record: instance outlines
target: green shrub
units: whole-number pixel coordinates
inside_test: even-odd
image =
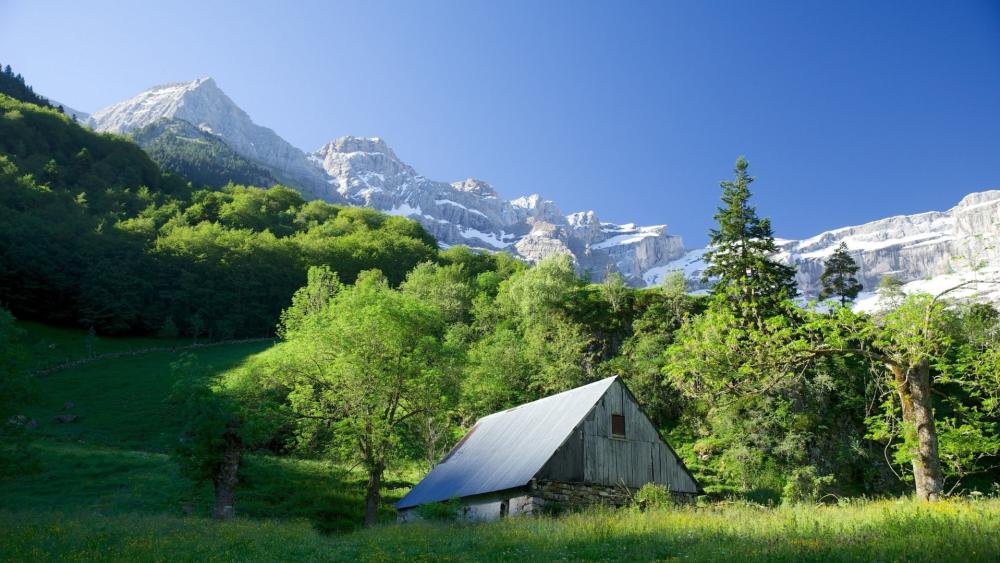
[[[675,501],[668,486],[655,483],[647,483],[640,488],[635,494],[632,499],[634,505],[642,511],[669,507],[674,505]]]
[[[416,512],[419,517],[425,520],[444,521],[454,520],[458,515],[459,510],[462,506],[461,501],[455,497],[446,501],[423,504],[416,507]]]
[[[794,470],[785,484],[782,495],[782,500],[784,504],[811,503],[818,501],[826,489],[833,483],[834,479],[833,475],[818,476],[814,466],[806,466],[801,468]]]

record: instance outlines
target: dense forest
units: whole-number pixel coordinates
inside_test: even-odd
[[[164,172],[130,139],[86,131],[55,110],[0,95],[0,306],[0,342],[10,351],[17,339],[13,317],[93,329],[96,333],[215,339],[276,335],[278,344],[207,384],[196,365],[180,363],[174,401],[188,424],[174,453],[186,476],[215,485],[218,518],[231,517],[243,454],[314,458],[359,465],[367,475],[368,523],[374,523],[386,470],[401,464],[434,464],[478,417],[610,375],[620,375],[713,498],[739,497],[765,501],[816,501],[829,496],[879,496],[912,492],[925,501],[997,485],[1000,455],[1000,314],[991,305],[952,301],[948,295],[904,295],[891,280],[881,288],[881,310],[871,315],[850,308],[859,290],[855,266],[843,250],[830,258],[822,304],[797,302],[793,268],[776,262],[772,224],[752,206],[748,162],[741,158],[723,189],[706,274],[714,283],[708,295],[690,295],[680,274],[656,288],[632,289],[617,274],[596,285],[582,278],[567,255],[530,266],[505,253],[482,253],[458,246],[442,251],[417,223],[401,218],[307,200],[289,186],[262,188],[229,184],[217,190],[195,189],[185,179]],[[12,420],[30,387],[13,354],[4,354],[2,420]]]
[[[621,375],[654,420],[669,435],[710,496],[793,502],[862,495],[877,496],[915,491],[917,499],[936,500],[960,490],[989,489],[997,478],[1000,353],[997,310],[990,305],[952,302],[944,295],[903,295],[890,283],[882,291],[883,309],[876,315],[856,313],[848,306],[857,293],[856,268],[841,250],[828,261],[828,299],[820,305],[797,303],[793,269],[770,259],[776,250],[769,220],[760,218],[752,204],[747,161],[738,160],[734,180],[725,182],[708,260],[715,284],[708,297],[689,296],[679,274],[657,289],[633,290],[616,275],[597,285],[582,280],[568,257],[552,257],[528,269],[509,259],[452,249],[410,271],[398,287],[374,268],[346,284],[333,269],[315,267],[280,319],[281,342],[186,402],[191,423],[180,459],[195,477],[213,481],[220,496],[217,516],[223,517],[233,497],[240,451],[263,448],[279,455],[307,456],[358,463],[368,472],[368,523],[374,523],[385,469],[408,459],[433,464],[477,417],[610,375]]]
[[[23,101],[44,107],[52,107],[48,100],[34,92],[33,88],[29,85],[21,74],[15,72],[9,64],[5,66],[0,65],[0,94],[5,95],[18,100]]]

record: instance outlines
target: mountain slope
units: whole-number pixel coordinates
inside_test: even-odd
[[[132,137],[160,166],[191,181],[197,187],[220,188],[231,182],[238,184],[266,187],[272,186],[278,182],[269,171],[237,153],[217,137],[183,120],[172,118],[163,118],[133,132]]]
[[[93,114],[95,128],[123,133],[152,124],[162,117],[183,119],[205,133],[211,134],[248,160],[268,169],[277,180],[305,189],[310,196],[372,208],[418,221],[444,246],[463,244],[492,251],[505,250],[532,262],[554,254],[572,254],[578,269],[601,281],[611,271],[621,272],[632,285],[655,285],[669,272],[681,269],[698,287],[704,249],[685,249],[682,239],[667,232],[666,226],[602,223],[593,211],[564,215],[556,204],[536,194],[505,201],[489,183],[472,178],[450,183],[429,179],[401,160],[382,139],[346,136],[335,139],[307,156],[268,129],[258,126],[219,89],[211,78],[157,87]],[[858,226],[832,230],[800,241],[781,240],[781,259],[799,266],[799,285],[805,297],[817,295],[823,260],[843,240],[861,264],[862,283],[872,289],[884,275],[893,274],[908,282],[970,270],[957,262],[969,257],[1000,267],[1000,257],[984,239],[995,239],[998,207],[995,191],[973,194],[952,210],[889,218]]]
[[[0,264],[0,294],[3,306],[21,319],[90,328],[101,334],[183,334],[199,338],[223,339],[269,335],[294,292],[304,284],[309,266],[328,266],[349,283],[363,270],[379,269],[396,285],[418,264],[437,257],[436,242],[415,222],[369,210],[306,200],[293,189],[234,187],[217,190],[193,190],[183,178],[163,172],[138,145],[118,135],[99,135],[55,110],[0,95]]]
[[[304,153],[287,142],[270,129],[258,125],[221,90],[211,78],[202,78],[190,82],[176,83],[154,87],[131,98],[95,112],[91,116],[91,123],[95,130],[125,134],[154,123],[163,118],[181,119],[217,136],[237,153],[266,168],[280,181],[297,188],[307,195],[335,202],[339,200],[328,188],[325,176],[316,166],[309,162]]]
[[[400,160],[384,141],[378,138],[339,137],[309,156],[321,165],[340,194],[353,204],[371,207],[393,214],[405,215],[420,222],[445,245],[462,244],[492,250],[506,250],[533,262],[554,254],[571,254],[580,269],[599,281],[610,271],[619,271],[635,285],[640,285],[643,270],[678,257],[684,250],[680,237],[667,234],[665,226],[642,227],[601,223],[593,211],[564,215],[554,203],[535,194],[510,201],[503,200],[491,185],[481,180],[471,178],[449,184],[428,179]]]
[[[536,195],[506,201],[487,183],[473,178],[452,183],[430,180],[399,159],[383,140],[376,138],[340,137],[307,156],[270,130],[256,125],[209,77],[192,81],[155,87],[93,114],[90,122],[96,130],[126,133],[148,127],[165,118],[184,120],[203,132],[211,134],[252,163],[267,169],[275,179],[304,191],[307,196],[368,207],[417,220],[445,246],[462,244],[493,251],[505,250],[532,261],[556,254],[571,254],[579,268],[599,281],[610,271],[621,271],[634,286],[642,284],[642,272],[680,256],[684,248],[680,238],[667,233],[665,226],[641,227],[600,223],[593,211],[564,216],[555,204]]]

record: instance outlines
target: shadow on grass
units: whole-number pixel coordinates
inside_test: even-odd
[[[128,513],[209,516],[214,492],[209,484],[193,484],[181,475],[175,463],[165,454],[133,451],[89,444],[41,439],[29,446],[36,460],[37,470],[0,480],[0,506],[10,509],[80,511],[104,515],[124,514]],[[364,514],[365,479],[357,472],[348,471],[334,464],[316,461],[251,455],[245,457],[240,476],[236,508],[238,517],[256,519],[290,519],[305,520],[324,533],[349,531],[360,527]],[[407,481],[391,480],[385,490],[379,518],[385,522],[395,521],[393,505],[411,485]]]

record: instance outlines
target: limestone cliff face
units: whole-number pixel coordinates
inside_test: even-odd
[[[780,251],[776,258],[797,268],[797,280],[801,296],[812,299],[818,295],[825,261],[842,242],[846,244],[850,253],[860,267],[858,275],[867,295],[874,291],[883,277],[890,274],[906,282],[906,290],[935,292],[969,279],[1000,279],[1000,189],[970,194],[949,210],[891,217],[860,225],[831,230],[803,240],[778,240]],[[693,289],[708,287],[700,278],[705,266],[703,259],[705,248],[689,252],[675,261],[648,270],[643,274],[646,284],[658,284],[669,271],[683,271]],[[1000,287],[982,286],[981,290],[985,298],[1000,300]]]
[[[555,203],[536,194],[508,201],[501,198],[489,183],[471,178],[451,183],[431,181],[400,160],[384,141],[378,138],[341,137],[327,144],[310,156],[330,177],[337,191],[351,203],[375,208],[393,214],[403,215],[417,220],[444,245],[463,244],[478,248],[509,251],[529,261],[537,261],[555,254],[570,254],[581,271],[589,272],[593,279],[601,280],[611,271],[619,271],[634,285],[642,285],[642,271],[680,256],[684,246],[679,237],[667,234],[665,226],[645,227],[601,223],[593,211],[564,216]]]
[[[1000,256],[996,244],[1000,235],[1000,191],[988,191],[968,195],[960,203],[946,212],[932,212],[892,217],[856,226],[837,229],[800,241],[789,241],[782,243],[783,259],[797,264],[799,288],[806,296],[814,296],[820,291],[819,278],[823,270],[823,263],[841,242],[845,243],[860,267],[859,278],[866,289],[874,290],[883,276],[893,275],[908,283],[970,271],[977,266],[1000,266]]]

